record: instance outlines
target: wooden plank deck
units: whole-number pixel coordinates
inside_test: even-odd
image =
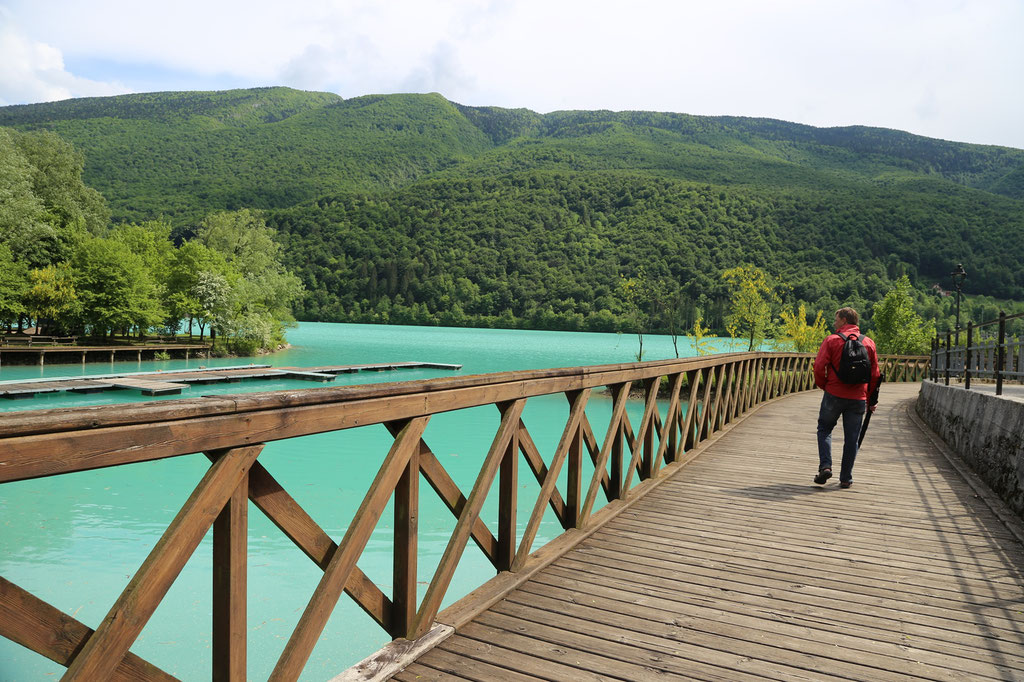
[[[814,431],[820,392],[800,394],[765,405],[641,499],[392,679],[408,682],[430,680],[906,680],[1024,680],[1024,550],[1019,520],[1010,519],[1010,529],[916,424],[909,411],[918,385],[888,383],[858,460],[852,489],[841,490],[835,477],[823,488],[810,482],[818,464]]]

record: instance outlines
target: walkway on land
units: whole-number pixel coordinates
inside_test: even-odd
[[[811,484],[817,461],[814,429],[820,392],[809,392],[780,400],[758,409],[693,461],[514,592],[393,678],[399,680],[665,680],[669,679],[740,680],[843,679],[1024,680],[1024,548],[908,414],[918,385],[887,384],[859,458],[852,489],[841,490],[835,477],[823,488]]]

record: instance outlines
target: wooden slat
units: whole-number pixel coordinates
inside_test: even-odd
[[[326,533],[279,484],[260,463],[256,462],[249,471],[249,493],[251,501],[322,570],[326,569],[338,545]],[[392,631],[391,618],[392,601],[356,566],[344,589],[365,612],[387,631]]]
[[[720,414],[720,428],[732,422],[736,397],[739,385],[739,364],[735,363],[728,366],[728,376],[726,380],[726,392]]]
[[[713,369],[712,372],[715,378],[713,404],[710,406],[707,429],[707,435],[711,435],[720,430],[721,426],[720,413],[724,395],[726,392],[726,375],[730,366],[723,364],[717,368],[717,374]]]
[[[559,473],[568,453],[573,438],[578,431],[580,423],[585,414],[585,410],[590,394],[590,390],[584,390],[573,396],[568,420],[552,458],[551,466],[545,473],[538,497],[526,526],[511,569],[518,570],[522,566],[532,549],[532,545],[543,517],[544,509],[552,498],[555,491]],[[568,519],[560,517],[564,527]]]
[[[567,469],[566,482],[566,517],[563,522],[563,528],[580,528],[581,518],[582,496],[582,470],[584,439],[581,426],[582,414],[580,419],[575,420],[575,427],[568,434]],[[573,404],[579,394],[575,392],[566,395]]]
[[[688,373],[688,380],[690,387],[690,392],[682,430],[685,435],[681,443],[682,451],[677,453],[675,459],[678,460],[683,451],[689,451],[696,445],[697,439],[696,432],[700,427],[696,419],[700,407],[697,396],[702,381],[706,382],[703,371],[693,370]]]
[[[612,413],[609,424],[601,450],[595,463],[595,475],[592,479],[584,499],[580,517],[585,521],[589,519],[596,501],[597,489],[600,479],[596,473],[606,471],[608,458],[612,455],[616,445],[620,448],[617,454],[621,459],[621,441],[622,421],[624,416],[630,389],[630,384],[621,384],[613,387],[613,404]]]
[[[0,576],[0,635],[9,639],[64,666],[68,666],[75,653],[93,633],[92,629]],[[169,682],[177,679],[130,652],[117,665],[110,679],[120,682],[135,680],[146,680]]]
[[[666,419],[659,429],[659,446],[654,458],[653,470],[656,471],[670,446],[669,431],[674,435],[677,430],[678,419],[677,415],[679,407],[683,373],[674,375],[671,381],[670,398]]]
[[[519,441],[519,419],[515,425],[499,468],[498,485],[499,502],[498,507],[498,542],[497,565],[498,571],[506,571],[511,569],[516,558],[517,546],[518,473]],[[498,406],[503,411],[508,410],[508,405]],[[545,501],[542,497],[539,501],[543,507]]]
[[[503,413],[500,425],[474,485],[438,565],[432,580],[426,591],[417,615],[417,636],[426,632],[436,615],[470,535],[473,524],[478,520],[479,513],[507,446],[516,431],[526,400],[522,399],[511,403]]]
[[[427,482],[456,518],[460,518],[465,508],[467,500],[456,485],[434,453],[427,447],[425,443],[421,443],[419,454],[421,472]],[[482,520],[478,519],[472,524],[471,537],[491,563],[496,567],[498,563],[498,542]]]
[[[542,486],[547,479],[549,468],[545,463],[535,443],[521,419],[519,427],[519,441],[520,449],[538,483]],[[552,510],[560,522],[564,525],[565,513],[565,503],[557,488],[552,488],[548,500]]]
[[[592,462],[596,462],[600,452],[600,446],[597,445],[596,436],[591,425],[588,417],[584,414],[581,422],[581,426],[583,441],[589,453]],[[610,501],[616,498],[612,497],[610,476],[605,469],[600,472],[600,483],[606,495],[606,499]]]
[[[213,660],[212,679],[216,681],[242,682],[246,681],[247,589],[248,473],[241,478],[235,491],[213,524],[213,614],[212,637]]]
[[[661,377],[656,377],[645,381],[645,392],[649,400],[652,395],[656,405],[651,413],[651,417],[642,435],[643,439],[643,451],[640,470],[643,480],[651,479],[654,475],[655,457],[654,436],[659,427],[660,415],[658,411],[656,402],[660,387]]]
[[[389,630],[393,637],[412,637],[418,601],[417,586],[418,562],[419,475],[419,447],[409,457],[406,468],[396,486],[394,500],[394,522],[395,526],[393,560],[393,605],[391,626]]]
[[[386,504],[389,500],[399,480],[406,470],[409,460],[419,447],[429,417],[410,419],[402,429],[381,466],[335,553],[283,651],[271,675],[272,680],[297,680],[308,659],[349,578],[357,560],[362,552]]]
[[[71,663],[64,679],[88,681],[108,678],[126,653],[221,510],[234,493],[263,446],[258,445],[226,451],[217,458],[102,622]]]
[[[657,390],[647,386],[645,408],[641,423],[638,429],[636,438],[633,443],[630,462],[625,468],[625,480],[623,486],[623,496],[628,495],[633,477],[641,461],[646,443],[645,436],[648,430],[652,428],[653,416],[657,406]],[[628,416],[623,412],[623,420],[628,422]]]

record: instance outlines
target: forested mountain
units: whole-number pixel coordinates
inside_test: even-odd
[[[301,319],[412,321],[608,329],[621,325],[618,280],[643,270],[682,296],[690,317],[697,306],[712,320],[725,295],[720,272],[739,263],[757,264],[790,286],[786,298],[825,308],[848,302],[867,309],[900,274],[908,273],[922,291],[936,281],[948,288],[948,273],[958,261],[968,267],[971,292],[1024,300],[1024,150],[934,140],[894,130],[860,127],[825,129],[773,120],[647,112],[569,111],[542,115],[527,110],[461,106],[436,94],[369,96],[345,100],[334,95],[270,88],[227,92],[156,93],[0,108],[0,126],[57,132],[85,155],[84,181],[104,196],[115,220],[139,221],[163,217],[186,237],[204,216],[221,209],[261,208],[285,248],[283,258],[307,288],[296,315]],[[920,300],[945,315],[948,305]]]

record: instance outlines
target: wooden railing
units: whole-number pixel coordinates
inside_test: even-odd
[[[271,680],[297,679],[343,592],[394,638],[418,638],[430,629],[470,539],[501,575],[520,575],[544,560],[542,551],[532,551],[542,517],[549,506],[566,532],[550,544],[594,526],[652,485],[663,471],[683,463],[755,405],[813,386],[810,355],[779,353],[741,353],[680,360],[479,375],[389,384],[215,397],[178,401],[32,412],[6,416],[0,424],[0,483],[203,452],[212,461],[207,472],[95,631],[0,576],[0,634],[68,667],[67,680],[136,679],[165,680],[174,678],[128,651],[209,528],[213,528],[213,679],[246,679],[247,508],[249,499],[324,572],[275,667]],[[384,425],[393,437],[392,445],[352,520],[331,523],[348,529],[337,545],[257,459],[267,442],[370,425]],[[470,491],[464,495],[427,444],[425,430],[433,414],[494,404],[502,418]],[[417,525],[421,476],[458,520],[422,599],[417,599]],[[394,589],[387,595],[355,565],[389,500],[394,499]],[[528,398],[562,393],[568,401],[568,415],[557,447],[546,462],[521,416]],[[523,532],[517,533],[519,452],[540,486]],[[594,389],[609,389],[613,410],[600,442],[585,410]],[[479,516],[485,499],[496,480],[499,500],[496,537]],[[644,411],[635,429],[626,410],[631,388],[643,388]],[[449,608],[472,612],[473,594]],[[609,502],[595,513],[599,494]],[[557,489],[564,468],[566,485]]]
[[[878,360],[880,371],[885,381],[890,383],[905,382],[920,382],[929,376],[930,366],[930,356],[879,355]]]
[[[31,347],[34,346],[72,346],[76,345],[78,341],[78,337],[74,336],[63,336],[19,335],[12,336],[0,336],[0,345],[6,346],[23,345]]]

